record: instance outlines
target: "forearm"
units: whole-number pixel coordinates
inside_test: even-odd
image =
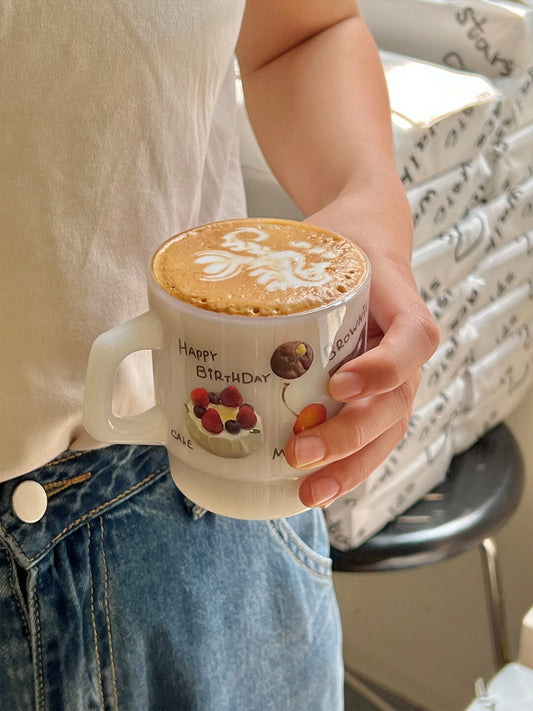
[[[373,235],[361,235],[362,241],[378,248],[381,233],[389,252],[398,251],[404,261],[410,256],[411,214],[394,165],[388,94],[377,50],[362,18],[353,16],[336,23],[259,66],[255,66],[247,54],[243,52],[241,68],[248,112],[265,156],[277,178],[307,216],[334,202],[343,211],[343,205],[353,220],[363,210],[366,224],[372,215],[377,223]],[[389,224],[394,226],[395,243],[391,243]]]

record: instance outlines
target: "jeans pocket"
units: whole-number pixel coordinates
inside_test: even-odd
[[[287,519],[276,519],[269,522],[280,543],[298,565],[314,575],[330,580],[332,575],[332,563],[329,554],[329,544],[327,530],[322,510],[314,509]]]

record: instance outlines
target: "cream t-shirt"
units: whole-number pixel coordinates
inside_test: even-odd
[[[65,450],[96,446],[83,429],[81,407],[87,358],[91,344],[100,333],[146,310],[145,269],[152,251],[165,239],[193,225],[246,214],[239,164],[237,122],[233,74],[233,56],[245,0],[83,0],[67,3],[38,0],[0,1],[0,366],[1,382],[0,421],[0,482],[39,467]],[[152,402],[150,358],[131,356],[120,366],[114,408],[122,415],[145,410]]]

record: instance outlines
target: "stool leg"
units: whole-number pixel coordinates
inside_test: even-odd
[[[497,547],[494,539],[489,537],[483,540],[479,545],[485,585],[485,590],[491,629],[494,658],[498,670],[510,661],[510,656],[506,628],[501,579],[497,557]]]

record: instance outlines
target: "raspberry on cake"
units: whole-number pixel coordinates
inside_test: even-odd
[[[194,405],[200,405],[206,410],[210,402],[209,394],[205,388],[197,388],[191,391],[190,397]]]
[[[253,409],[250,405],[242,405],[239,409],[237,416],[237,421],[242,427],[246,429],[250,429],[256,425],[257,421],[257,417]]]
[[[242,396],[240,392],[237,387],[230,385],[223,389],[220,393],[220,402],[224,405],[230,407],[237,407],[241,405],[244,401]]]
[[[220,433],[224,428],[221,417],[217,410],[213,408],[208,408],[205,412],[201,418],[201,423],[204,428],[209,432],[216,434]]]

